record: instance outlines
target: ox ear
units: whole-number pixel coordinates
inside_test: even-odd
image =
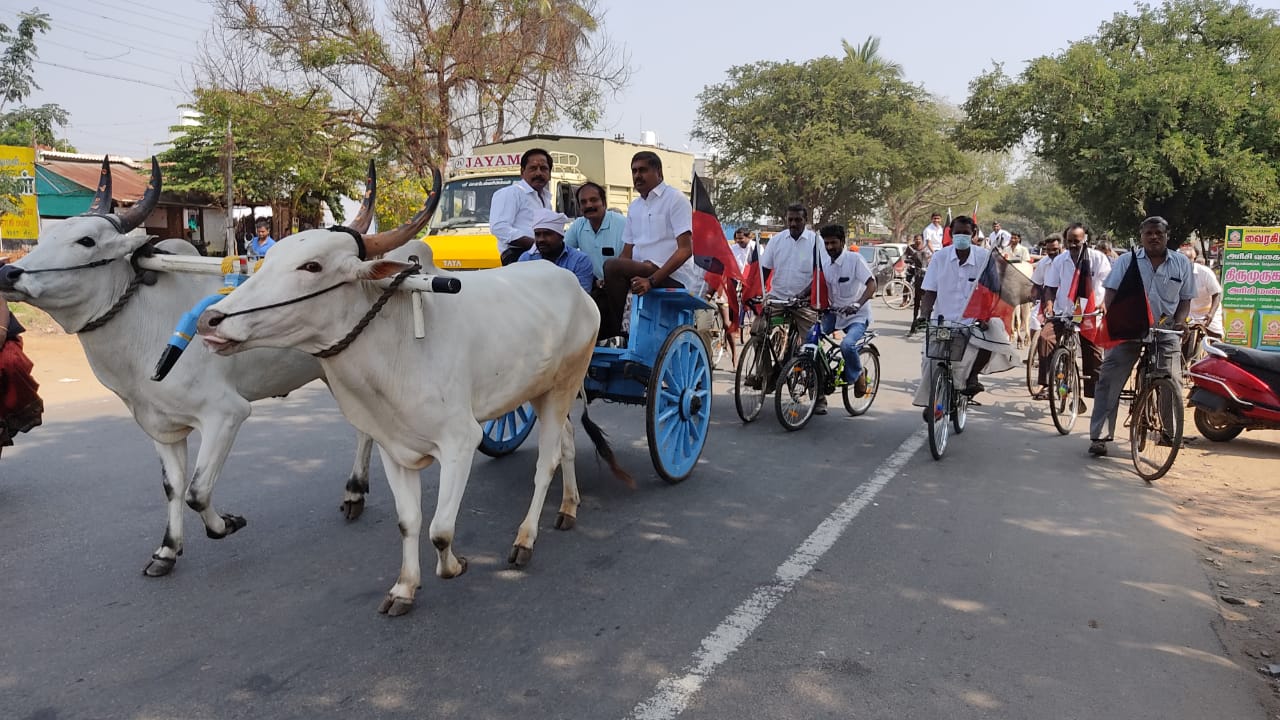
[[[393,277],[405,270],[415,268],[414,264],[410,263],[383,259],[366,261],[362,263],[358,272],[359,279],[368,280],[379,280]]]

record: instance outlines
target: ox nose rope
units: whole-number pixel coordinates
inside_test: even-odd
[[[56,268],[32,269],[20,268],[23,274],[37,274],[41,273],[70,271],[84,269],[99,267],[113,262],[118,258],[106,258],[79,265]]]
[[[421,265],[414,256],[411,265],[396,275],[392,281],[373,305],[347,335],[330,347],[312,354],[318,358],[329,358],[346,349],[364,330],[403,282],[410,276],[420,271]],[[228,313],[210,321],[210,325],[215,327],[227,318],[244,315],[294,304],[323,295],[349,283],[344,281],[309,294],[279,302]]]

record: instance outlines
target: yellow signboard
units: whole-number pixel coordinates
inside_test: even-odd
[[[36,191],[35,150],[29,147],[5,146],[0,145],[0,174],[17,177],[22,182],[19,197],[20,208],[17,212],[4,214],[0,219],[0,236],[7,240],[34,240],[38,238],[39,230],[39,220]]]

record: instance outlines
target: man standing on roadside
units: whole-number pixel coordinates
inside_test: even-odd
[[[257,220],[255,227],[255,236],[249,243],[247,249],[248,256],[252,258],[263,258],[268,251],[273,247],[276,241],[270,234],[270,223],[267,219]]]
[[[934,212],[931,217],[931,223],[925,227],[921,234],[925,244],[931,254],[936,253],[942,249],[943,243],[944,231],[942,225],[942,217],[940,213]]]
[[[501,264],[505,266],[517,261],[521,254],[534,246],[532,221],[535,211],[552,208],[552,200],[548,187],[552,166],[551,154],[540,148],[532,148],[523,153],[520,160],[521,179],[513,184],[494,193],[491,201],[490,218],[490,228],[497,241]]]
[[[1011,235],[1009,232],[1002,229],[1001,223],[997,221],[992,223],[992,233],[987,240],[987,245],[990,250],[997,252],[1002,252],[1010,245]]]

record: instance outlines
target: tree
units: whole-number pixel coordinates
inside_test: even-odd
[[[44,34],[50,27],[50,16],[36,10],[18,13],[19,22],[15,29],[0,22],[0,99],[0,144],[26,146],[38,144],[72,150],[68,144],[55,138],[55,127],[64,127],[70,118],[65,110],[56,104],[47,104],[37,107],[27,107],[20,104],[34,91],[41,88],[34,81],[34,62],[38,55],[35,39],[37,33]],[[19,103],[17,108],[7,109],[13,103]]]
[[[235,202],[250,205],[271,205],[275,216],[283,221],[281,231],[288,230],[294,217],[319,225],[323,204],[327,204],[336,219],[343,219],[339,196],[354,194],[356,183],[362,179],[370,152],[355,140],[352,128],[331,115],[328,97],[318,92],[302,96],[274,90],[245,93],[211,89],[197,89],[192,103],[184,106],[201,114],[199,124],[172,128],[182,133],[160,157],[166,165],[165,189],[172,192],[197,192],[221,199],[225,193],[222,165],[228,123],[234,139]]]
[[[206,47],[201,72],[209,86],[249,91],[273,88],[302,96],[318,91],[334,99],[328,115],[347,124],[369,145],[381,149],[384,160],[404,163],[420,177],[429,177],[431,166],[442,166],[456,149],[481,141],[509,137],[518,127],[531,132],[552,128],[563,117],[580,129],[590,129],[598,119],[601,96],[621,88],[629,69],[601,32],[593,0],[385,0],[330,0],[311,2],[284,0],[216,0],[219,23],[228,26]]]
[[[1167,0],[1158,8],[1140,4],[1133,15],[1118,15],[1100,27],[1096,36],[1076,42],[1060,54],[1034,59],[1015,82],[998,65],[973,81],[964,107],[967,117],[957,136],[965,146],[980,149],[1007,149],[1029,137],[1035,152],[1099,224],[1134,233],[1143,217],[1160,214],[1169,221],[1172,241],[1180,241],[1193,232],[1205,237],[1217,237],[1228,223],[1272,224],[1280,220],[1280,66],[1276,53],[1280,40],[1278,14],[1223,0]]]
[[[1086,211],[1057,179],[1052,169],[1042,161],[1034,161],[1029,170],[1005,188],[993,209],[997,214],[1017,219],[1005,224],[1007,229],[1020,231],[1029,243],[1039,243],[1046,235],[1064,230],[1070,223],[1081,222],[1094,229],[1095,234],[1104,228],[1094,226]]]
[[[901,79],[899,67],[878,57],[878,41],[872,38],[858,48],[844,42],[844,57],[822,57],[802,64],[763,62],[730,68],[727,81],[707,87],[699,96],[700,104],[693,136],[714,147],[728,172],[720,190],[720,208],[727,218],[779,217],[788,203],[800,201],[813,211],[814,222],[842,219],[848,224],[870,216],[891,195],[954,168],[960,156],[944,132],[948,124],[936,103],[921,87]]]
[[[968,153],[955,155],[947,154],[940,159],[951,162],[947,167],[940,162],[929,161],[928,166],[935,175],[922,178],[902,189],[887,194],[884,206],[885,223],[895,241],[906,241],[910,235],[926,225],[933,212],[943,212],[943,208],[955,208],[955,215],[971,215],[973,207],[990,208],[995,195],[1003,185],[1005,157],[995,154]]]

